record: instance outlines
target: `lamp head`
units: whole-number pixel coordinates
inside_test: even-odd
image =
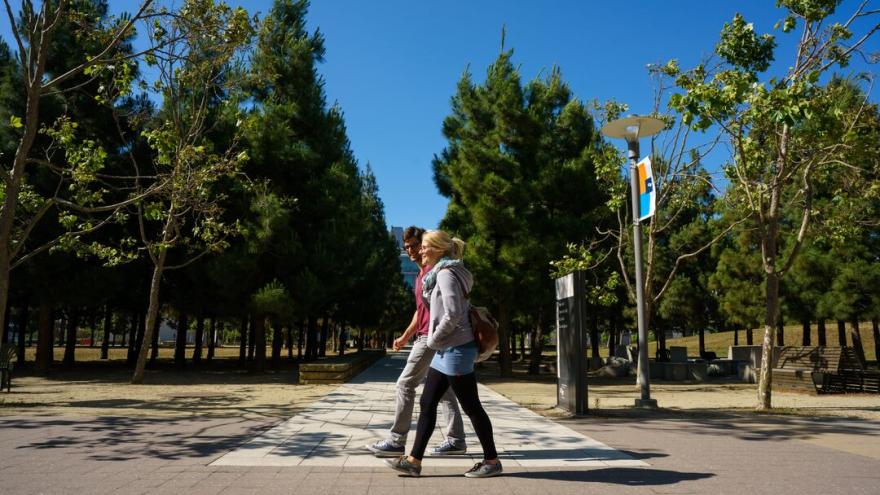
[[[639,138],[651,136],[660,132],[663,128],[664,124],[662,120],[652,117],[631,115],[627,117],[618,119],[608,123],[602,127],[601,132],[604,135],[611,138],[622,138],[630,142],[637,141]]]

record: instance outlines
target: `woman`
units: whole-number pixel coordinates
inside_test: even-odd
[[[420,476],[423,455],[435,426],[438,403],[450,386],[463,409],[470,419],[483,448],[484,460],[465,473],[465,477],[480,478],[496,476],[502,473],[502,466],[497,457],[491,423],[479,400],[474,365],[478,350],[468,316],[469,308],[468,295],[473,285],[473,277],[463,264],[461,259],[465,244],[461,239],[453,238],[443,231],[428,231],[423,236],[420,250],[424,263],[434,267],[423,279],[423,297],[430,305],[430,322],[427,346],[436,351],[428,373],[420,402],[421,408],[414,445],[409,456],[402,456],[385,462],[392,468],[411,476]]]

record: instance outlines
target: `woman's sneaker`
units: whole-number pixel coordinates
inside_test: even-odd
[[[396,457],[404,454],[405,450],[404,445],[396,445],[388,440],[382,440],[372,444],[367,445],[366,448],[372,452],[377,457]]]
[[[465,477],[474,478],[487,478],[501,475],[503,470],[502,466],[500,462],[493,464],[487,463],[484,461],[474,465],[474,467],[464,474]]]
[[[412,477],[420,477],[421,465],[416,465],[408,461],[407,456],[403,455],[394,459],[389,459],[384,462],[389,467],[397,471]]]
[[[466,454],[467,449],[463,448],[457,447],[447,440],[446,440],[437,447],[433,449],[432,454],[436,456],[449,455],[462,455]]]

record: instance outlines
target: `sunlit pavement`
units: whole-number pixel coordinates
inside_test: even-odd
[[[404,361],[403,353],[382,360],[356,378],[289,418],[260,417],[260,411],[230,404],[228,417],[80,416],[39,412],[15,416],[0,416],[0,494],[263,494],[500,494],[536,494],[681,493],[802,495],[807,494],[876,494],[880,481],[880,423],[866,420],[757,415],[742,413],[690,414],[669,411],[550,420],[522,408],[483,386],[479,392],[492,419],[505,475],[483,481],[464,478],[462,474],[480,454],[479,443],[468,425],[469,456],[444,458],[427,457],[421,479],[400,476],[363,450],[363,446],[384,436],[393,412],[394,382]],[[439,433],[431,441],[431,447],[440,441]]]
[[[385,358],[304,411],[213,462],[211,466],[317,466],[382,467],[383,463],[363,447],[386,437],[395,411],[395,382],[405,362],[405,354],[396,354]],[[505,467],[645,467],[647,463],[635,459],[571,429],[553,422],[524,408],[480,384],[479,392],[483,405],[492,421],[497,451]],[[424,466],[469,468],[482,457],[482,450],[466,416],[464,420],[469,446],[468,455],[426,458]],[[438,427],[428,446],[438,446],[444,437]],[[415,437],[414,427],[408,439],[407,452]],[[418,404],[413,417],[414,423],[418,415]]]

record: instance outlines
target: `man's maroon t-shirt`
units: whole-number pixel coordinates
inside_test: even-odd
[[[430,313],[429,308],[422,296],[423,284],[423,277],[431,270],[432,266],[424,266],[421,269],[415,283],[414,293],[416,301],[417,315],[417,335],[428,335],[429,329]]]

